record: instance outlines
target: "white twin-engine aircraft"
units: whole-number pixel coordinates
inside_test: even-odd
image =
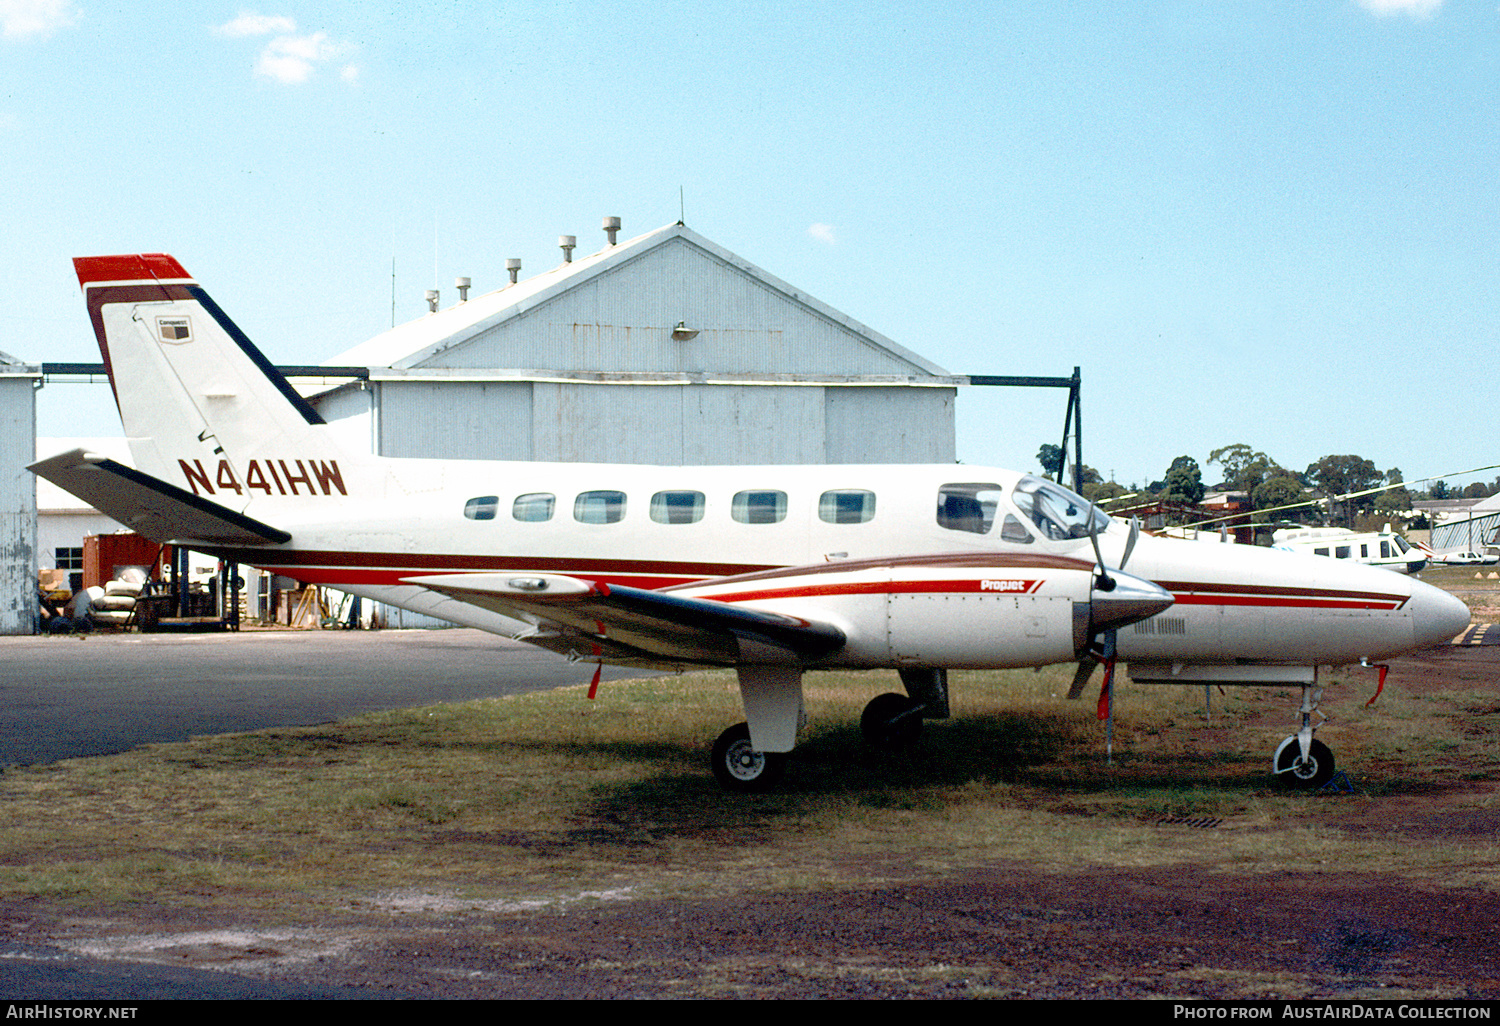
[[[30,468],[145,536],[512,637],[587,661],[664,668],[731,665],[737,672],[746,721],[725,731],[712,749],[712,772],[731,790],[762,790],[778,778],[804,719],[802,677],[806,668],[897,668],[908,694],[883,694],[868,704],[861,726],[878,743],[908,742],[925,719],[948,716],[947,670],[1080,663],[1070,698],[1079,696],[1094,666],[1125,660],[1136,682],[1300,686],[1302,727],[1276,750],[1273,768],[1289,784],[1319,787],[1335,772],[1331,752],[1314,736],[1319,667],[1380,660],[1447,641],[1470,622],[1465,605],[1438,589],[1385,570],[1244,546],[1215,546],[1144,536],[1052,482],[1000,469],[950,465],[867,465],[672,467],[380,458],[343,449],[324,422],[172,257],[148,254],[76,259],[75,263],[137,469],[76,449]]]

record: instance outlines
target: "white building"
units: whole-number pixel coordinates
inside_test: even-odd
[[[42,369],[0,352],[0,635],[33,633],[37,615],[37,538],[35,478],[25,469],[26,457],[31,454],[36,432],[35,391]]]

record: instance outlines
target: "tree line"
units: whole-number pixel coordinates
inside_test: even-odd
[[[1357,455],[1326,455],[1299,472],[1283,466],[1268,455],[1240,442],[1213,449],[1206,463],[1217,468],[1206,480],[1203,466],[1187,454],[1174,459],[1162,478],[1143,486],[1106,482],[1094,468],[1084,466],[1082,477],[1084,497],[1099,503],[1133,492],[1137,501],[1197,505],[1209,491],[1243,492],[1249,500],[1251,510],[1271,512],[1275,519],[1305,523],[1321,523],[1329,512],[1327,501],[1300,506],[1315,495],[1322,499],[1349,495],[1330,512],[1335,521],[1352,525],[1359,516],[1374,515],[1397,521],[1417,500],[1455,498],[1483,498],[1500,492],[1500,476],[1493,483],[1475,482],[1462,489],[1452,488],[1440,480],[1432,481],[1424,491],[1406,487],[1400,467],[1381,471],[1373,461]],[[1043,444],[1036,456],[1044,473],[1056,480],[1065,465],[1064,451],[1057,445]]]

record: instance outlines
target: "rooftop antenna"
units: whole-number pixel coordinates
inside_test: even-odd
[[[685,226],[685,199],[684,188],[680,184],[679,191],[680,214],[678,224],[680,226]]]

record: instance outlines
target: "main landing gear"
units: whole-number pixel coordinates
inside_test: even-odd
[[[1332,779],[1336,771],[1334,757],[1328,746],[1314,738],[1315,726],[1311,719],[1315,713],[1324,721],[1327,717],[1317,709],[1323,690],[1314,684],[1304,686],[1301,706],[1302,726],[1299,731],[1283,740],[1273,756],[1273,771],[1277,779],[1283,786],[1296,789],[1313,790],[1322,787]]]
[[[770,789],[781,779],[786,767],[787,753],[775,753],[758,751],[753,748],[747,723],[742,722],[725,730],[716,741],[711,751],[711,769],[718,782],[728,790],[743,792],[758,792]]]
[[[922,704],[907,696],[892,692],[879,695],[868,703],[861,716],[860,724],[862,733],[868,742],[881,748],[892,749],[904,748],[915,742],[922,730]]]
[[[798,667],[754,666],[739,669],[742,696],[748,720],[726,729],[713,744],[709,767],[721,786],[735,792],[761,792],[773,788],[784,774],[797,730],[806,722],[802,707],[801,672]],[[886,749],[908,746],[920,735],[923,718],[946,718],[949,713],[946,669],[904,668],[898,673],[910,696],[887,692],[870,701],[861,716],[861,729],[867,740]],[[755,748],[748,723],[754,721],[762,744],[783,751],[767,751]]]
[[[879,695],[869,702],[862,714],[860,724],[863,735],[869,743],[887,749],[897,749],[909,746],[921,735],[923,718],[943,719],[949,716],[947,670],[938,668],[903,668],[898,673],[908,695],[891,692]]]

